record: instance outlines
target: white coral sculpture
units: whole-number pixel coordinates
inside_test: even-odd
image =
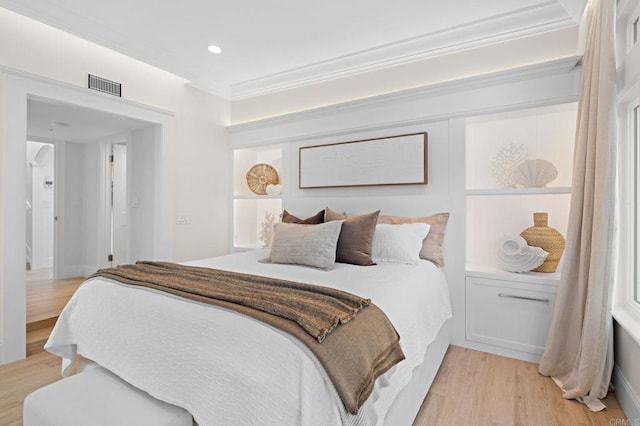
[[[513,170],[524,161],[526,160],[529,155],[522,144],[517,145],[510,141],[509,144],[499,149],[497,153],[492,160],[492,174],[504,187],[511,188],[517,186],[512,177]]]
[[[259,240],[263,243],[263,247],[268,247],[271,243],[273,235],[274,229],[274,225],[276,221],[276,216],[272,211],[267,211],[265,215],[265,219],[261,223],[261,229],[259,233]]]

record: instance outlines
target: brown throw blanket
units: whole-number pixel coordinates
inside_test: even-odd
[[[248,315],[291,334],[300,340],[313,352],[324,367],[346,408],[351,414],[355,414],[372,392],[376,378],[404,359],[397,332],[384,313],[368,300],[337,289],[277,279],[208,268],[194,267],[162,262],[139,262],[135,265],[122,265],[115,268],[98,270],[92,277],[104,277],[128,284],[142,286],[163,291],[198,301],[220,306]]]

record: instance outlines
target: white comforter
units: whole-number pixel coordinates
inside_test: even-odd
[[[109,280],[94,279],[82,285],[64,309],[45,347],[50,352],[63,357],[63,374],[70,372],[76,352],[94,361],[159,399],[186,408],[200,425],[367,425],[382,424],[384,416],[396,395],[410,380],[413,369],[423,361],[427,347],[451,313],[448,291],[442,271],[427,261],[418,266],[387,263],[367,267],[339,264],[330,272],[295,266],[258,263],[268,253],[255,251],[187,263],[193,265],[237,271],[335,287],[369,298],[385,312],[398,331],[406,359],[378,379],[374,392],[355,417],[346,411],[331,382],[313,354],[293,337],[253,319],[234,312],[146,289],[119,284]]]

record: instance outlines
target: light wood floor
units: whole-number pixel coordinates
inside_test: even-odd
[[[608,410],[598,413],[589,412],[582,404],[562,399],[560,391],[550,379],[537,374],[537,365],[453,346],[448,351],[442,366],[414,424],[416,426],[478,426],[501,425],[509,426],[522,425],[540,426],[623,425],[626,418],[612,393],[605,400]],[[60,358],[44,352],[20,361],[0,367],[0,426],[22,425],[22,406],[24,398],[35,389],[58,380],[60,376]]]
[[[28,356],[41,352],[49,336],[58,317],[67,303],[84,279],[80,277],[57,280],[53,280],[53,269],[39,269],[37,270],[27,270],[26,275],[26,344],[26,352]]]
[[[537,364],[507,358],[454,346],[450,346],[442,365],[414,423],[415,426],[438,425],[451,425],[480,426],[497,425],[568,426],[597,425],[606,426],[631,424],[625,422],[627,419],[613,393],[609,394],[603,402],[609,409],[596,413],[591,412],[583,405],[575,401],[563,399],[560,390],[550,378],[539,375],[537,371]]]
[[[40,269],[36,270],[27,271],[26,294],[27,323],[31,323],[42,320],[59,316],[63,308],[79,286],[85,279],[80,277],[57,280],[53,280],[52,269]]]

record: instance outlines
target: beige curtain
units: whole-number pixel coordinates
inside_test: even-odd
[[[615,207],[615,82],[616,78],[614,48],[615,0],[590,0],[587,7],[587,37],[584,58],[574,155],[572,194],[564,264],[559,286],[554,315],[545,350],[539,368],[541,374],[552,377],[563,391],[563,398],[580,400],[595,411],[605,408],[599,399],[606,397],[613,366],[613,327],[611,314],[614,267],[613,262]]]

